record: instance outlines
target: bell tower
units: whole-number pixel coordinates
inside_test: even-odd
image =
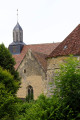
[[[13,42],[23,42],[23,31],[21,27],[18,22],[17,23],[13,30]]]
[[[12,54],[20,54],[22,49],[25,44],[23,41],[23,31],[18,21],[18,9],[17,12],[17,23],[13,30],[13,41],[9,46],[9,50],[11,53]]]

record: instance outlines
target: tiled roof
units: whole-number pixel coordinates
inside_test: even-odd
[[[16,68],[14,69],[18,69],[18,68],[24,57],[30,48],[33,52],[34,50],[34,53],[36,57],[44,69],[46,68],[46,63],[43,61],[45,61],[45,57],[44,59],[45,55],[49,55],[59,44],[60,43],[48,43],[46,44],[41,44],[29,45],[25,45],[22,50],[21,53],[22,54],[14,55],[12,56],[15,58],[16,64],[14,67]],[[40,54],[41,53],[43,54]]]
[[[59,44],[55,49],[56,50],[52,50],[54,51],[47,57],[54,57],[68,55],[72,54],[73,55],[80,55],[80,24],[64,39],[64,41]]]
[[[24,46],[29,48],[27,49],[30,49],[34,51],[48,55],[61,43],[59,42],[57,43],[53,43],[39,44],[28,45]]]

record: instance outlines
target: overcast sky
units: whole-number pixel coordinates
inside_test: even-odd
[[[4,43],[6,47],[13,41],[13,37],[12,35],[13,29],[17,22],[17,8],[19,12],[18,18],[20,24],[23,29],[23,41],[27,44],[33,44],[46,43],[59,42],[64,40],[67,36],[80,22],[80,0],[0,0],[0,43]]]

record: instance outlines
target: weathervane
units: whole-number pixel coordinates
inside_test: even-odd
[[[17,23],[18,21],[18,8],[17,10]]]

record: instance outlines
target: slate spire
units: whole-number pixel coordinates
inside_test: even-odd
[[[17,11],[17,23],[13,30],[13,42],[9,45],[9,49],[12,55],[13,54],[20,54],[22,50],[22,49],[25,44],[23,41],[23,30],[18,21],[18,9]]]

